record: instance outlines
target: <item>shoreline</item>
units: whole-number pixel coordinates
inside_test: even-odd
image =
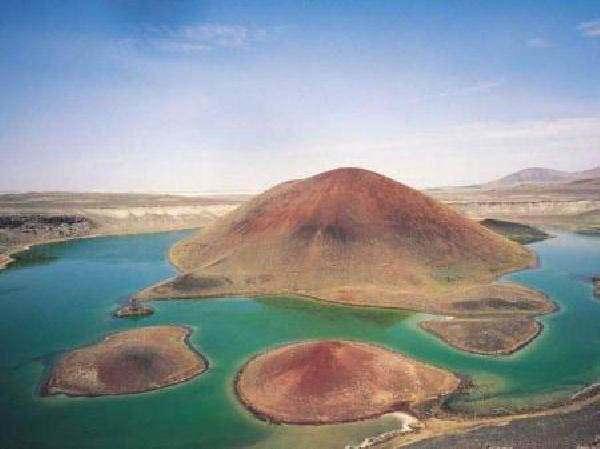
[[[393,440],[394,447],[405,447],[424,440],[441,437],[449,437],[453,435],[460,435],[472,430],[488,427],[503,427],[513,422],[525,419],[550,417],[557,415],[564,415],[582,410],[587,406],[596,405],[600,406],[600,384],[595,383],[579,390],[567,399],[545,406],[512,414],[494,415],[479,415],[478,419],[469,418],[464,414],[449,415],[439,418],[432,418],[424,421],[424,425],[419,431],[401,435]],[[577,397],[583,393],[583,397]],[[590,393],[585,390],[592,390]]]
[[[443,310],[434,310],[427,307],[418,309],[418,308],[403,307],[383,304],[367,304],[356,301],[350,301],[331,297],[327,298],[300,291],[263,291],[238,289],[234,290],[213,291],[204,293],[200,292],[177,292],[176,295],[154,296],[148,295],[154,288],[165,285],[176,280],[179,275],[187,273],[176,264],[173,258],[173,249],[179,244],[183,243],[189,238],[193,238],[194,234],[176,242],[167,250],[167,257],[170,264],[174,267],[176,274],[170,277],[149,285],[135,292],[131,297],[141,302],[148,301],[163,301],[183,299],[201,299],[221,297],[296,297],[309,299],[319,302],[360,307],[371,307],[384,309],[403,310],[412,312],[434,314],[434,315],[473,316],[475,314],[461,313],[456,310],[453,314]],[[488,286],[497,286],[510,288],[514,286],[526,289],[530,294],[538,296],[537,300],[542,300],[548,305],[548,309],[531,312],[527,316],[539,316],[557,312],[559,308],[557,304],[543,292],[516,282],[506,281],[501,278],[513,273],[540,268],[541,264],[540,256],[532,249],[527,246],[518,244],[528,251],[531,257],[527,263],[518,266],[508,267],[483,279],[481,283],[466,285],[463,291]],[[446,293],[437,294],[438,299],[445,299],[450,295]],[[490,315],[493,317],[494,313],[484,313],[480,316]],[[416,296],[407,292],[406,296]]]
[[[204,299],[226,297],[255,298],[260,297],[294,297],[343,306],[354,307],[374,308],[422,313],[444,316],[452,315],[458,317],[487,317],[510,316],[512,312],[490,312],[470,313],[458,311],[451,312],[447,310],[427,308],[415,308],[375,303],[366,304],[361,302],[344,300],[331,297],[324,297],[300,291],[259,291],[255,289],[243,290],[244,289],[204,292],[192,292],[158,295],[147,295],[156,287],[166,285],[176,280],[180,272],[175,265],[178,274],[165,279],[138,290],[132,297],[140,302]],[[560,310],[559,306],[543,292],[515,282],[508,282],[498,279],[497,281],[481,284],[475,284],[468,286],[467,290],[482,287],[494,287],[521,288],[527,290],[530,295],[537,296],[537,300],[542,300],[548,306],[547,310],[535,310],[517,315],[532,317],[554,313]],[[449,297],[448,293],[430,297],[443,300]],[[537,268],[537,266],[532,268],[527,267],[510,271],[515,272]]]
[[[30,250],[34,247],[49,244],[66,242],[76,240],[91,239],[95,238],[110,237],[153,234],[181,231],[191,231],[201,229],[196,227],[189,228],[185,227],[183,228],[176,228],[160,230],[153,230],[141,231],[137,230],[133,231],[113,232],[102,233],[102,232],[72,237],[45,239],[41,241],[24,244],[11,248],[7,252],[0,254],[0,272],[6,269],[17,260],[11,257],[16,254]],[[169,263],[174,266],[171,262],[169,257]]]
[[[177,266],[174,257],[174,249],[189,239],[193,239],[196,233],[174,244],[167,253],[169,262],[176,269],[176,275],[145,287],[132,295],[131,299],[141,302],[226,297],[254,298],[259,297],[295,297],[308,300],[345,306],[366,307],[432,314],[438,316],[449,316],[455,318],[485,318],[496,323],[503,319],[526,317],[534,321],[537,328],[534,334],[527,333],[519,344],[492,352],[484,350],[479,351],[456,346],[442,336],[419,325],[420,330],[436,337],[450,347],[469,353],[487,356],[508,356],[526,347],[544,331],[544,325],[534,317],[555,313],[560,310],[558,304],[542,292],[519,283],[505,281],[504,277],[516,272],[538,269],[542,264],[538,253],[526,245],[520,245],[529,253],[529,260],[516,266],[507,267],[499,272],[489,275],[480,283],[456,287],[454,294],[448,292],[433,294],[423,301],[416,300],[419,305],[415,304],[415,298],[406,298],[411,294],[403,293],[393,302],[393,295],[383,291],[365,292],[359,293],[358,299],[338,298],[331,294],[327,297],[303,291],[276,291],[236,288],[230,289],[218,287],[204,293],[198,288],[194,291],[182,291],[173,285],[179,277],[187,274]],[[472,311],[453,309],[453,304],[464,301],[482,302],[488,296],[498,298],[514,305],[519,302],[528,302],[534,306],[529,310],[517,310],[518,307],[505,311],[500,307],[490,310],[481,309]],[[366,303],[359,299],[368,295],[381,296],[379,303]],[[164,286],[166,291],[154,292]],[[447,299],[455,296],[454,300]]]
[[[119,331],[109,332],[94,342],[78,346],[62,352],[60,356],[51,361],[48,365],[45,374],[40,381],[36,389],[37,395],[42,398],[51,398],[59,396],[64,396],[70,398],[96,398],[106,396],[140,395],[175,386],[193,379],[207,372],[210,367],[210,363],[207,357],[193,346],[190,340],[193,330],[192,326],[184,325],[177,325],[169,324],[160,326],[172,328],[180,328],[185,330],[185,335],[183,341],[184,345],[204,364],[204,369],[197,373],[192,375],[179,378],[174,382],[163,386],[156,386],[142,391],[134,392],[113,392],[97,394],[82,394],[72,393],[64,391],[56,393],[48,393],[48,384],[52,377],[54,367],[67,355],[75,351],[103,344],[109,337],[133,330],[147,328],[145,327],[138,327]]]
[[[492,328],[504,321],[523,319],[531,319],[536,327],[535,333],[527,332],[522,332],[523,338],[516,338],[519,342],[494,351],[468,349],[453,344],[441,335],[426,328],[420,322],[418,326],[420,330],[439,339],[445,344],[456,349],[469,353],[486,356],[507,356],[515,353],[527,346],[543,333],[544,329],[543,323],[535,318],[542,316],[557,313],[560,309],[559,305],[544,293],[516,283],[497,282],[483,287],[492,288],[499,286],[501,290],[495,292],[497,297],[513,307],[516,303],[529,301],[536,306],[530,310],[520,310],[514,309],[506,311],[500,309],[465,311],[451,309],[453,302],[447,302],[441,307],[436,307],[426,303],[421,308],[402,306],[393,306],[386,304],[365,304],[320,297],[309,294],[297,292],[262,292],[254,290],[237,290],[200,293],[187,293],[183,294],[158,296],[145,295],[157,286],[170,283],[177,279],[177,275],[145,288],[133,294],[131,298],[141,303],[155,301],[186,300],[199,300],[215,298],[239,298],[248,299],[265,297],[278,298],[294,298],[310,301],[316,304],[327,304],[345,307],[355,307],[428,314],[440,317],[449,317],[457,319],[488,321]],[[475,304],[484,302],[485,294],[481,294],[464,300]],[[519,295],[519,289],[523,289],[524,298],[517,299],[513,297]],[[454,303],[461,302],[460,296]]]
[[[445,311],[437,311],[404,307],[396,307],[387,305],[351,303],[328,298],[323,298],[306,294],[294,292],[281,292],[265,293],[253,291],[242,291],[218,293],[193,294],[177,296],[151,297],[147,298],[136,296],[140,293],[157,285],[173,280],[177,277],[175,276],[138,291],[131,297],[141,302],[189,301],[218,300],[222,298],[254,299],[257,298],[284,298],[308,301],[318,304],[323,303],[327,305],[363,309],[376,309],[401,312],[424,314],[433,315],[441,317],[453,317]],[[536,290],[531,290],[542,295],[552,304],[552,309],[541,313],[521,314],[518,316],[535,317],[555,313],[559,311],[560,307],[541,292]],[[487,314],[472,315],[466,314],[455,314],[456,318],[474,317],[477,318],[503,318],[510,316],[507,312],[503,315],[493,315],[491,312]]]
[[[514,354],[532,343],[536,338],[540,336],[544,329],[544,324],[534,318],[530,318],[536,323],[536,332],[522,341],[518,345],[514,345],[505,350],[499,350],[492,352],[480,352],[463,346],[459,346],[452,343],[442,334],[432,330],[427,329],[425,323],[428,323],[432,320],[420,321],[417,326],[424,331],[436,337],[449,346],[458,350],[476,355],[487,356],[506,356]]]

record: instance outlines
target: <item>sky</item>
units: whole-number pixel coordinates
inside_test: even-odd
[[[166,0],[0,1],[0,190],[258,192],[279,182],[342,166],[357,166],[375,170],[414,187],[475,184],[533,165],[574,171],[600,165],[600,4],[597,0],[415,1],[170,1]]]

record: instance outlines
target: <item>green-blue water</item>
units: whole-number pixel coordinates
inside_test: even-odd
[[[299,447],[322,448],[337,447],[394,426],[390,418],[333,426],[274,426],[257,420],[238,405],[232,389],[233,376],[248,357],[271,346],[306,338],[344,338],[376,342],[431,363],[473,376],[479,388],[465,398],[453,402],[454,408],[477,409],[543,404],[600,380],[600,300],[593,298],[589,276],[600,273],[600,239],[566,234],[532,245],[541,257],[541,268],[506,276],[545,292],[560,305],[560,312],[542,318],[546,330],[530,345],[513,356],[497,358],[471,355],[452,349],[418,329],[417,324],[425,315],[396,311],[335,306],[297,299],[224,299],[154,303],[156,315],[138,320],[116,320],[109,315],[118,302],[140,288],[174,273],[165,256],[167,248],[186,233],[168,233],[80,240],[40,246],[24,254],[18,263],[0,274],[0,448],[80,448],[151,448],[212,449],[242,447],[273,448]],[[191,343],[208,357],[211,370],[192,381],[162,390],[138,395],[97,398],[39,398],[35,391],[48,363],[63,351],[100,340],[107,333],[139,326],[170,323],[190,325],[194,330]]]

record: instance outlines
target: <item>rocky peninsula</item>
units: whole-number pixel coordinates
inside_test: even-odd
[[[302,424],[321,424],[354,421],[378,416],[395,411],[409,411],[423,404],[438,400],[455,391],[460,386],[460,379],[452,373],[411,359],[403,355],[378,346],[348,341],[325,340],[304,342],[287,345],[260,355],[252,359],[242,367],[235,381],[235,388],[240,401],[258,417],[272,422]]]
[[[60,394],[71,396],[94,396],[138,393],[161,388],[186,381],[203,373],[208,367],[207,360],[188,345],[189,328],[174,326],[153,326],[134,329],[110,335],[99,343],[71,351],[61,358],[53,368],[50,375],[41,388],[42,397]]]

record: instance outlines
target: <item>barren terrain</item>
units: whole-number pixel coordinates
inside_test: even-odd
[[[0,194],[0,268],[11,261],[9,254],[33,244],[97,235],[124,234],[162,231],[203,227],[234,209],[247,198],[242,195],[201,196],[190,197],[173,195],[143,194],[81,193],[50,193]]]
[[[560,230],[579,231],[600,226],[600,177],[571,181],[536,184],[527,184],[503,186],[480,186],[439,188],[426,190],[427,194],[449,205],[470,218],[479,219],[492,218],[513,221]]]

